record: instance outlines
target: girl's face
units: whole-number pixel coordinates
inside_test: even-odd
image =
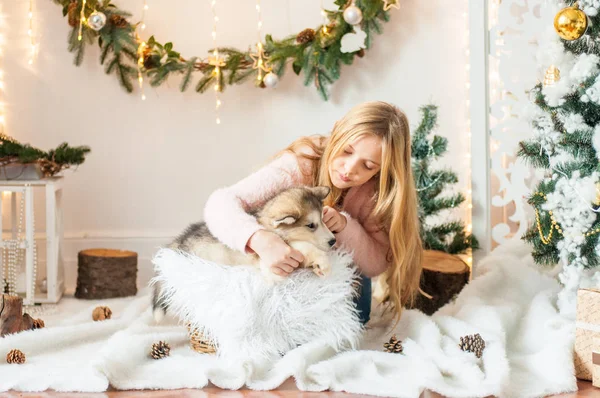
[[[372,178],[381,169],[382,155],[382,145],[381,138],[377,136],[369,134],[365,134],[350,142],[347,145],[332,161],[329,166],[329,174],[333,185],[339,189],[345,189],[363,184]]]

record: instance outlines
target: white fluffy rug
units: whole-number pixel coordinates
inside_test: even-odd
[[[110,384],[118,389],[154,389],[203,388],[209,381],[222,388],[237,389],[245,386],[260,390],[274,389],[293,376],[299,389],[309,391],[329,390],[397,397],[417,397],[426,388],[450,397],[535,397],[577,390],[573,373],[572,350],[575,322],[560,315],[556,307],[556,298],[560,287],[555,280],[539,273],[531,264],[528,247],[517,241],[499,248],[477,266],[478,274],[456,299],[430,318],[417,311],[406,311],[395,331],[374,316],[359,350],[336,353],[334,348],[322,342],[316,341],[296,347],[267,368],[258,367],[250,359],[236,364],[224,363],[214,356],[197,354],[188,347],[185,327],[174,325],[158,327],[153,325],[148,296],[125,299],[94,302],[65,299],[60,303],[58,314],[44,317],[48,328],[25,332],[0,339],[0,359],[12,348],[20,348],[28,357],[25,365],[0,365],[0,390],[40,391],[50,389],[61,391],[105,391]],[[487,343],[480,361],[472,354],[460,351],[457,344],[461,335],[480,333]],[[148,355],[151,344],[159,340],[168,341],[172,348],[170,357],[153,361]],[[109,305],[113,310],[113,320],[93,323],[90,318],[92,309],[99,304]],[[393,333],[404,341],[404,355],[383,353],[382,346]]]
[[[236,363],[250,359],[256,363],[263,361],[267,367],[283,354],[300,345],[317,340],[324,342],[338,351],[356,347],[363,331],[353,299],[353,284],[357,276],[350,254],[334,250],[329,257],[332,271],[328,278],[320,278],[308,269],[299,269],[289,277],[275,284],[268,283],[259,270],[251,266],[222,266],[185,253],[162,248],[153,259],[157,274],[154,281],[161,286],[170,311],[185,324],[189,323],[203,333],[204,337],[218,347],[218,356]]]

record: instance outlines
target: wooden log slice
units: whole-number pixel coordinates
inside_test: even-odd
[[[458,257],[444,252],[439,251],[425,250],[423,257],[423,270],[421,280],[421,289],[426,293],[433,297],[430,299],[420,294],[418,295],[412,308],[418,309],[428,315],[432,314],[444,305],[452,300],[463,288],[468,283],[470,275],[470,270],[467,264]]]
[[[138,256],[136,252],[111,249],[89,249],[78,252],[78,273],[75,297],[85,299],[101,299],[132,296],[137,294],[137,264]]]

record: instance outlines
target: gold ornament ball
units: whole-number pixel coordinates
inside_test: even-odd
[[[554,18],[554,27],[559,36],[563,39],[571,41],[579,39],[585,32],[588,26],[588,22],[586,14],[576,7],[568,7],[559,11]]]

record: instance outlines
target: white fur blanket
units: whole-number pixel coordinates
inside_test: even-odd
[[[25,332],[0,339],[0,358],[13,348],[20,348],[28,357],[25,365],[0,364],[0,390],[40,391],[50,389],[61,391],[105,391],[109,384],[118,389],[154,389],[203,388],[209,381],[223,388],[238,389],[244,386],[261,390],[274,389],[293,376],[299,389],[310,391],[329,390],[397,397],[417,397],[425,388],[450,397],[533,397],[577,390],[573,374],[572,351],[575,323],[557,313],[556,297],[560,287],[555,280],[539,273],[530,263],[529,248],[518,242],[499,248],[478,265],[478,274],[456,299],[431,317],[416,311],[406,311],[395,331],[390,330],[375,317],[368,329],[360,349],[341,353],[319,340],[295,348],[266,368],[247,360],[233,366],[222,362],[214,356],[197,354],[187,346],[188,338],[184,327],[176,325],[159,327],[153,326],[148,296],[100,302],[81,301],[68,298],[61,301],[62,313],[45,317],[47,329]],[[487,343],[480,361],[472,354],[460,351],[457,346],[460,335],[479,333]],[[151,344],[159,340],[168,340],[172,348],[170,357],[153,361],[148,355]],[[393,333],[404,341],[404,355],[382,353],[382,345]],[[90,319],[92,309],[99,304],[108,304],[114,311],[113,319],[94,323]]]
[[[267,282],[259,270],[250,266],[222,266],[185,253],[162,248],[153,259],[157,275],[152,282],[161,285],[170,311],[179,319],[202,331],[203,336],[217,346],[219,357],[235,362],[251,359],[257,363],[262,360],[268,365],[285,353],[298,346],[316,340],[322,341],[337,350],[356,348],[363,329],[359,321],[357,309],[353,303],[353,282],[357,277],[350,254],[334,251],[329,255],[333,272],[326,278],[320,278],[308,269],[299,269],[288,278],[274,284]]]

